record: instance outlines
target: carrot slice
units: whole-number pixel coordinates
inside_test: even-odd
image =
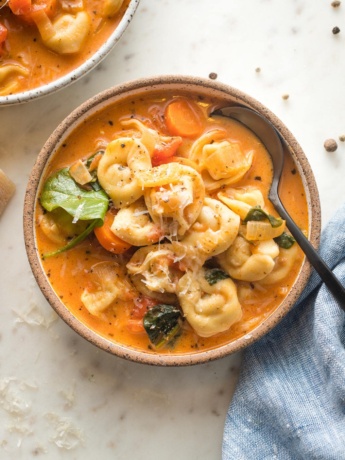
[[[169,103],[165,110],[165,122],[170,134],[176,136],[180,136],[188,138],[195,138],[201,135],[203,130],[202,115],[200,110],[196,104],[186,99],[180,98]]]
[[[131,246],[130,244],[124,241],[114,234],[111,230],[111,226],[113,222],[114,218],[114,214],[112,210],[108,210],[105,216],[104,223],[101,227],[95,227],[94,231],[96,238],[103,248],[110,252],[117,254],[121,254],[127,251]]]

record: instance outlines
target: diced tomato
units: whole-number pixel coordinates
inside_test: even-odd
[[[126,325],[128,330],[132,333],[141,333],[145,332],[142,319],[132,319],[128,320]]]
[[[6,40],[8,32],[7,28],[2,24],[0,22],[0,44],[1,44]]]
[[[182,138],[178,136],[172,137],[164,139],[158,144],[155,147],[152,158],[152,165],[155,166],[165,163],[169,162],[170,160],[175,154],[177,150],[180,146],[182,142]]]
[[[4,51],[4,45],[7,38],[8,32],[7,28],[2,24],[0,22],[0,57]]]
[[[9,1],[8,5],[14,15],[26,15],[30,14],[32,5],[31,0],[9,0]]]
[[[147,311],[151,308],[158,303],[156,300],[149,297],[143,296],[141,296],[134,299],[134,306],[131,312],[131,318],[136,319],[142,319]]]
[[[29,24],[35,24],[33,17],[37,12],[44,12],[50,19],[56,12],[56,0],[9,0],[9,6],[13,14],[17,15],[20,19]]]

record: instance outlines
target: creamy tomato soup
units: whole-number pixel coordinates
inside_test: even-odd
[[[13,94],[36,88],[49,83],[69,73],[91,58],[117,27],[129,4],[129,0],[9,0],[0,10],[0,96]]]
[[[155,92],[128,99],[107,108],[88,119],[68,137],[50,162],[41,187],[36,214],[37,243],[44,269],[55,292],[78,319],[100,335],[116,343],[151,352],[182,354],[207,350],[230,342],[250,332],[276,309],[288,293],[300,270],[304,256],[267,198],[272,176],[271,160],[263,145],[254,134],[238,122],[222,117],[209,115],[222,103],[192,94]],[[308,232],[308,216],[306,198],[301,179],[291,158],[287,156],[284,169],[281,192],[282,199],[287,209],[301,229]]]

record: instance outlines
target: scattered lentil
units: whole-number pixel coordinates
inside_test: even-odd
[[[209,75],[209,78],[213,80],[216,80],[218,76],[217,73],[213,72],[212,71]]]
[[[342,1],[336,0],[332,2],[331,5],[332,7],[336,8],[340,6],[341,2]]]
[[[332,33],[336,35],[337,34],[340,32],[340,28],[336,26],[332,29]]]
[[[282,99],[285,100],[289,99],[289,94],[285,93],[282,95]]]
[[[256,73],[260,73],[261,72],[261,68],[260,67],[256,67],[255,71]]]
[[[324,147],[327,152],[332,152],[336,151],[338,146],[336,141],[333,139],[327,139],[324,143]]]
[[[339,138],[339,139],[341,142],[345,142],[345,133],[344,135],[340,135]]]

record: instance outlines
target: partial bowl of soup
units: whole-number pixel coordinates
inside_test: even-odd
[[[255,134],[239,122],[217,114],[218,109],[231,105],[247,106],[265,116],[277,129],[284,143],[285,162],[279,193],[286,208],[313,244],[317,247],[320,231],[320,208],[315,181],[305,154],[291,133],[280,120],[258,101],[237,89],[213,80],[184,76],[166,75],[132,81],[106,90],[82,104],[59,125],[44,145],[33,168],[27,189],[24,208],[24,232],[28,258],[38,284],[50,304],[66,323],[84,338],[107,352],[137,362],[167,366],[203,363],[241,350],[266,334],[287,314],[304,288],[310,273],[310,266],[285,224],[267,198],[272,178],[272,163],[269,153]]]
[[[0,106],[22,103],[50,94],[69,85],[89,72],[104,59],[118,42],[129,24],[138,6],[139,0],[1,0],[0,5]]]

